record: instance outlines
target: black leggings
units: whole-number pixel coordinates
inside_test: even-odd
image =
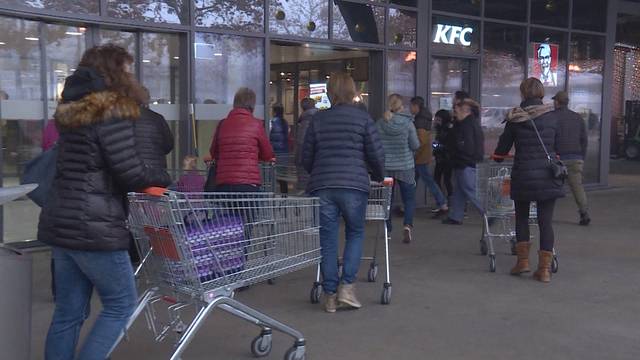
[[[554,235],[552,223],[555,204],[556,200],[552,198],[551,200],[541,201],[537,201],[537,219],[539,227],[540,237],[540,250],[553,251],[554,245]],[[516,233],[516,238],[518,242],[530,241],[529,218],[530,201],[515,201]]]
[[[434,178],[443,193],[446,190],[447,197],[451,197],[453,193],[452,174],[453,169],[450,162],[444,161],[436,161],[436,164],[434,172]],[[444,182],[444,188],[442,187]]]

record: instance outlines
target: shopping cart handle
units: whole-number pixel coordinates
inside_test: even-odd
[[[394,178],[392,177],[385,177],[382,183],[384,186],[388,186],[390,187],[394,185]]]
[[[167,188],[159,187],[150,187],[143,190],[144,193],[150,195],[160,197],[165,195],[168,191],[168,189]]]

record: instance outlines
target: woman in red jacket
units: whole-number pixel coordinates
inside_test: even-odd
[[[252,192],[259,191],[261,180],[259,165],[259,161],[272,161],[275,156],[262,122],[253,116],[256,100],[256,94],[249,88],[240,88],[235,95],[233,109],[226,118],[219,123],[212,141],[210,149],[210,155],[216,166],[215,190],[221,192]]]

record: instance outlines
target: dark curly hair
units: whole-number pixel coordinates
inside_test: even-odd
[[[141,105],[149,103],[149,94],[138,82],[132,74],[126,71],[125,66],[133,64],[134,60],[133,56],[126,51],[123,47],[109,43],[104,45],[96,46],[85,51],[81,60],[79,66],[92,68],[98,72],[104,79],[107,89],[121,95],[132,99]]]

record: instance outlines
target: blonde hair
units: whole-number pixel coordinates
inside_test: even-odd
[[[539,79],[532,77],[528,78],[521,82],[520,89],[521,95],[523,99],[542,99],[545,94],[544,87],[542,83]]]
[[[332,73],[327,85],[327,90],[330,101],[333,105],[348,104],[353,104],[356,93],[356,87],[353,79],[348,73]]]
[[[197,162],[198,158],[192,155],[188,155],[184,157],[183,162],[183,170],[196,170],[197,168]]]
[[[385,112],[383,116],[386,121],[390,121],[393,116],[393,114],[402,111],[404,107],[403,101],[403,97],[400,95],[396,93],[392,94],[388,97],[388,111]]]

